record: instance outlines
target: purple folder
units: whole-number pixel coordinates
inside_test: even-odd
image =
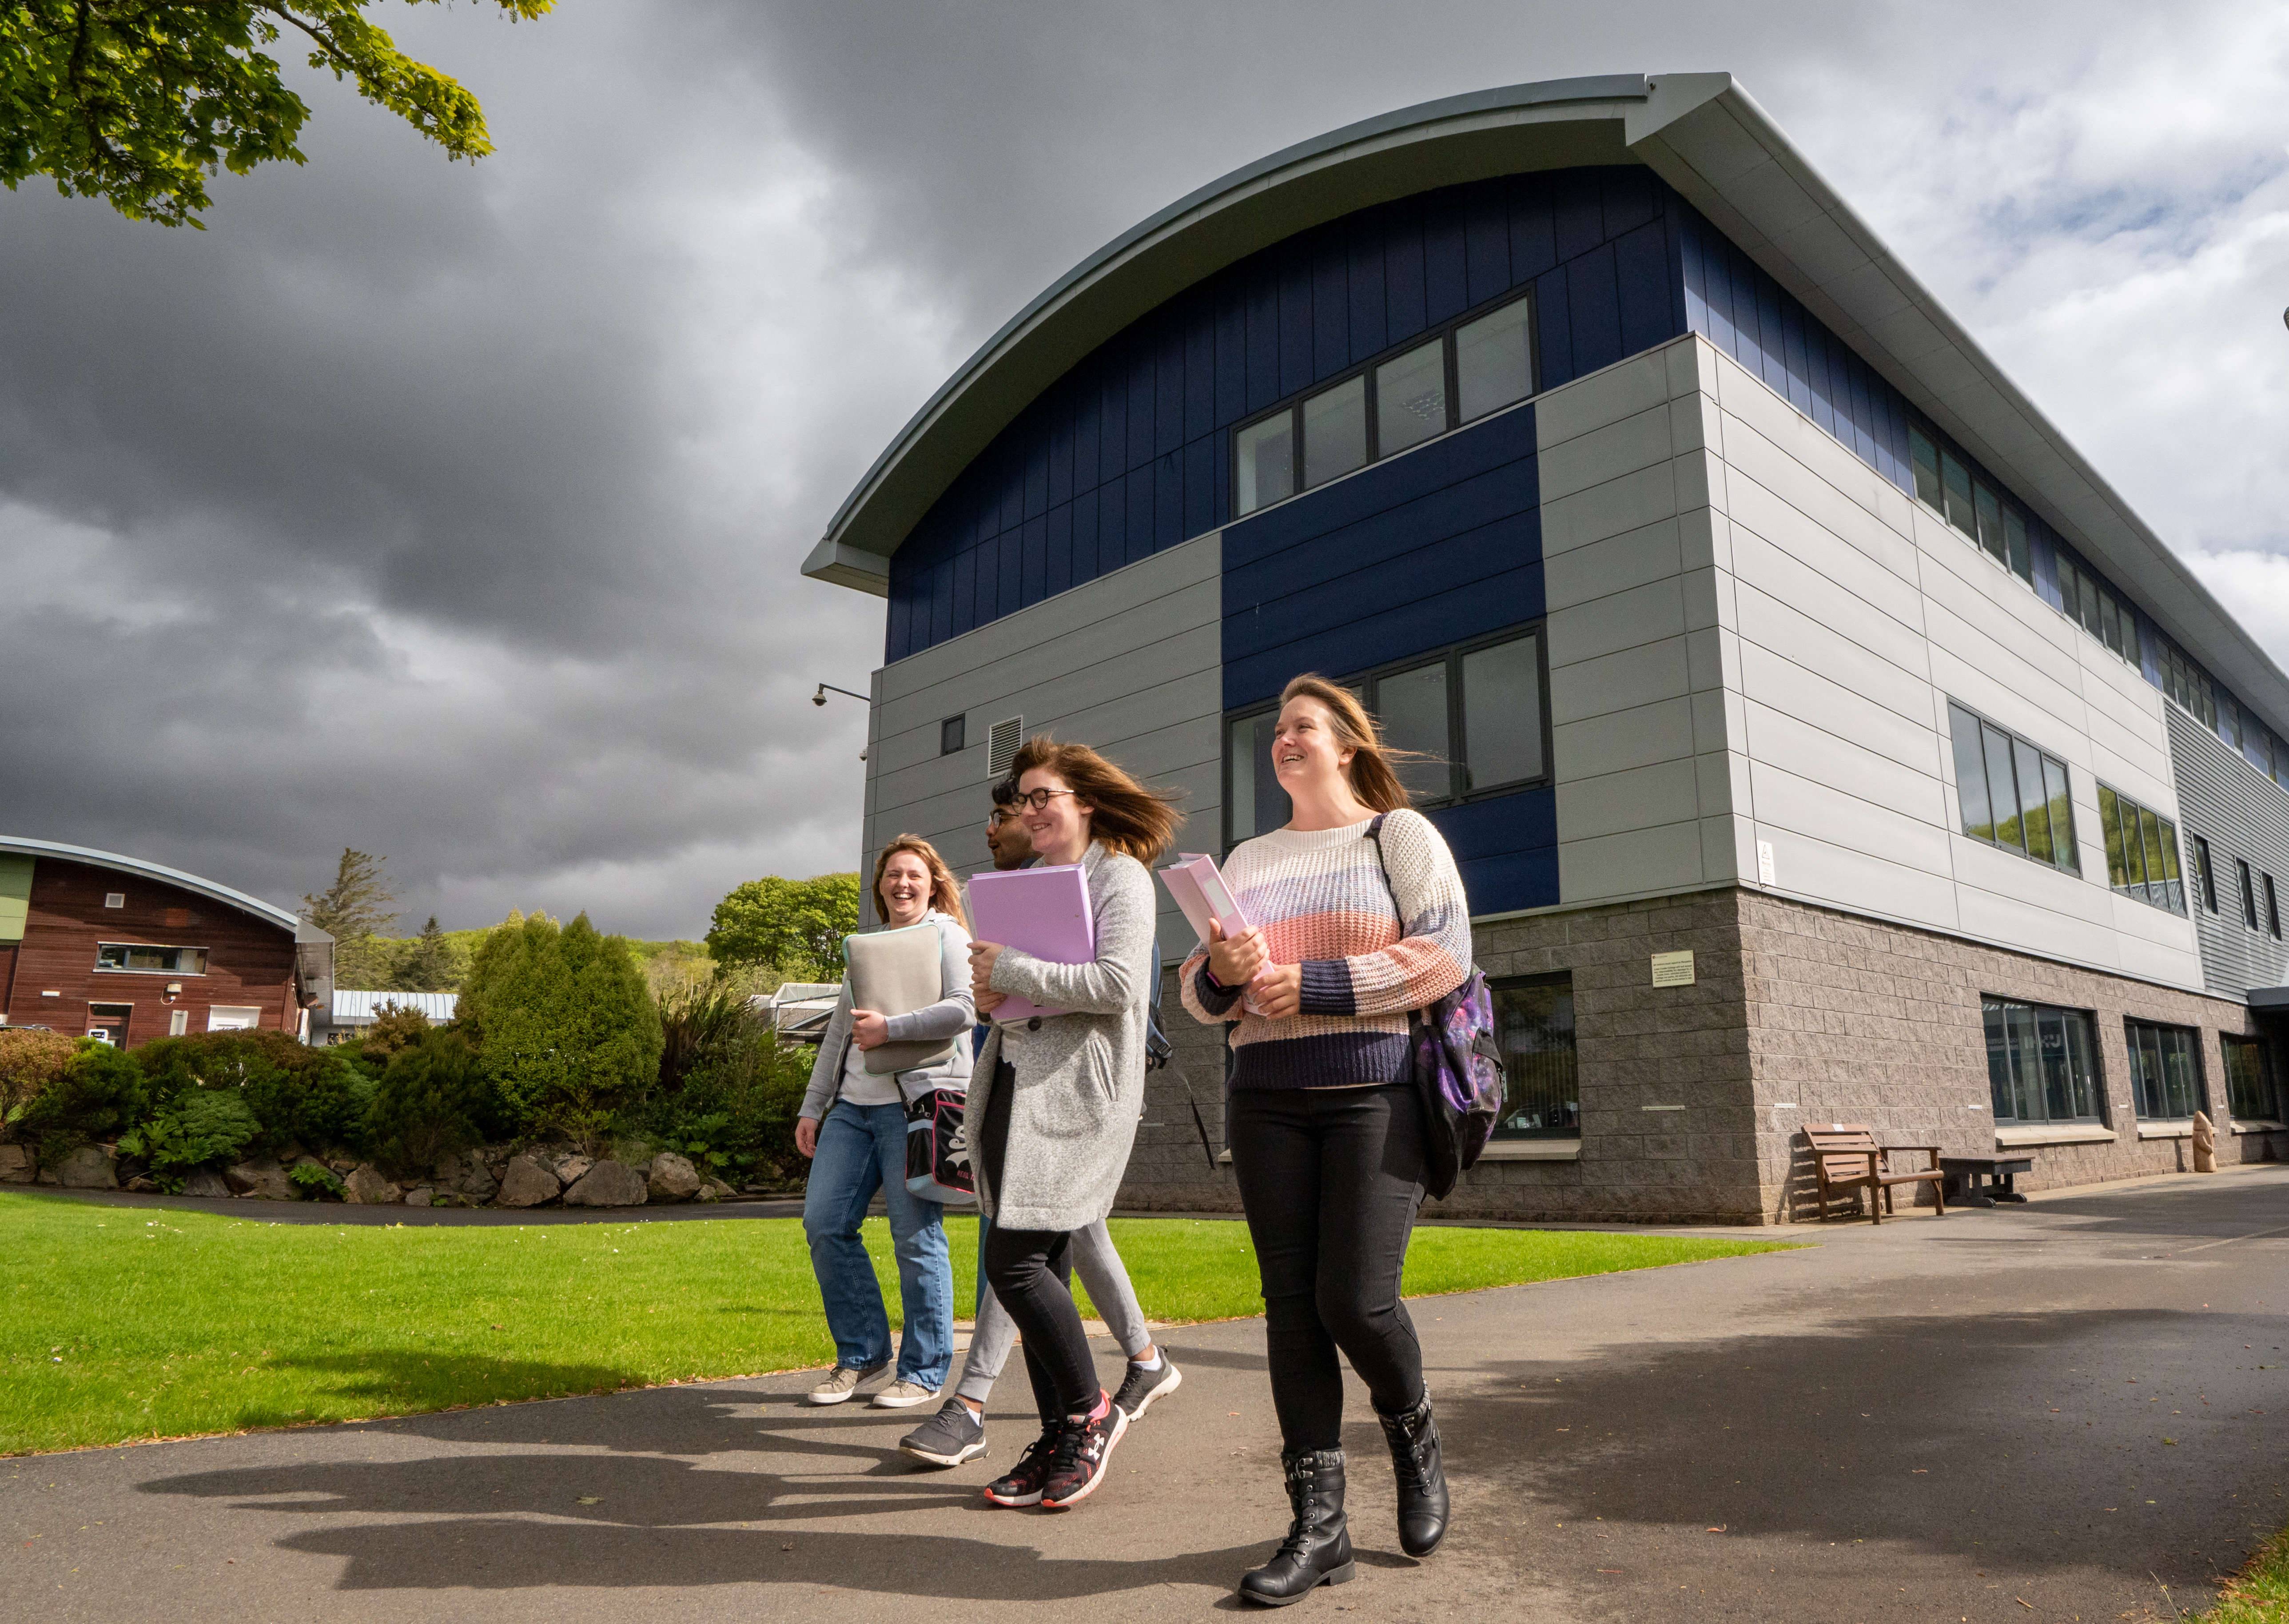
[[[1092,917],[1083,866],[1072,864],[979,873],[969,882],[973,939],[1014,948],[1049,963],[1073,964],[1091,962],[1097,956]],[[991,1018],[1001,1023],[1068,1013],[1063,1009],[1041,1007],[1011,994]]]

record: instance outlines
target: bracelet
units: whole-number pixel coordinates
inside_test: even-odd
[[[1201,972],[1210,987],[1220,992],[1228,992],[1233,991],[1217,979],[1210,967],[1204,962]]]

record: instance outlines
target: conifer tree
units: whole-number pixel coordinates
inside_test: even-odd
[[[527,1132],[562,1134],[588,1144],[599,1140],[620,1115],[639,1103],[657,1080],[662,1040],[657,1008],[623,939],[599,934],[584,912],[564,927],[540,913],[493,929],[479,947],[462,989],[459,1022],[474,1040],[506,1110]]]

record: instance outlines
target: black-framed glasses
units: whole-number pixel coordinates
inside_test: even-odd
[[[988,816],[986,822],[989,830],[998,830],[1006,824],[1015,819],[1017,814],[1014,808],[997,806]]]
[[[1063,795],[1072,795],[1077,793],[1070,789],[1056,789],[1038,788],[1029,792],[1019,792],[1013,805],[1019,809],[1030,809],[1037,812],[1045,810],[1051,799]]]

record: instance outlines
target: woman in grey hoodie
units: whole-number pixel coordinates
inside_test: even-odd
[[[878,1188],[885,1199],[900,1280],[905,1321],[895,1381],[873,1397],[875,1408],[905,1408],[933,1400],[946,1380],[953,1355],[953,1278],[940,1205],[908,1191],[905,1182],[906,1103],[934,1089],[966,1090],[973,1069],[969,1031],[974,1021],[966,926],[957,881],[929,840],[900,834],[878,856],[873,884],[877,912],[889,929],[931,924],[939,931],[944,997],[921,1010],[893,1015],[855,1008],[848,979],[823,1039],[796,1126],[797,1148],[814,1162],[805,1191],[804,1225],[838,1360],[833,1372],[808,1395],[813,1405],[841,1404],[890,1364],[890,1341],[885,1304],[859,1231]],[[866,1072],[863,1054],[889,1041],[951,1040],[946,1057],[921,1068],[882,1077]]]
[[[1067,1280],[1072,1233],[1107,1216],[1127,1166],[1143,1104],[1156,906],[1149,864],[1168,843],[1180,820],[1171,803],[1086,746],[1033,738],[1016,757],[1019,815],[1043,864],[1082,867],[1093,918],[1096,959],[1081,964],[1050,963],[1006,945],[979,941],[969,948],[977,1010],[990,1018],[1010,994],[1066,1013],[994,1025],[980,1053],[964,1121],[982,1208],[991,1220],[984,1262],[991,1288],[1020,1332],[1044,1429],[1011,1471],[985,1491],[994,1504],[1064,1509],[1094,1492],[1127,1420],[1101,1386]]]

